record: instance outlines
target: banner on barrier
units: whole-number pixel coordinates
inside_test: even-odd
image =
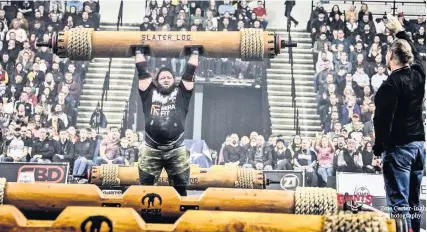
[[[52,163],[48,164],[36,163],[0,163],[0,176],[6,178],[8,182],[17,182],[32,183],[36,182],[59,183],[67,183],[69,167],[69,164],[65,163]]]
[[[384,182],[383,175],[376,174],[356,173],[337,173],[336,178],[337,185],[338,201],[344,201],[344,194],[348,193],[350,198],[349,200],[361,201],[367,204],[372,204],[373,197],[385,198],[386,194]],[[425,200],[426,198],[426,180],[423,176],[420,192],[421,191],[420,199]]]
[[[295,190],[298,186],[302,187],[305,186],[305,174],[303,171],[287,170],[273,170],[269,171],[265,170],[263,172],[266,176],[267,180],[269,181],[269,185],[266,186],[266,189],[283,190]]]
[[[365,204],[372,205],[373,197],[385,197],[385,193],[383,177],[384,176],[376,174],[356,173],[342,173],[338,172],[336,175],[336,180],[338,203],[342,204],[347,201],[351,201],[360,202]],[[345,196],[346,192],[348,194],[346,199]]]

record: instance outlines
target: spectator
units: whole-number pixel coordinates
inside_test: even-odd
[[[301,149],[296,152],[295,155],[294,160],[295,170],[301,170],[305,171],[306,181],[306,186],[314,186],[314,182],[313,180],[316,175],[315,174],[315,170],[317,161],[317,157],[315,152],[309,149],[309,147],[310,143],[309,143],[308,139],[303,139]]]
[[[332,9],[329,15],[329,20],[332,22],[335,18],[336,14],[337,15],[340,17],[342,14],[338,5],[334,5],[332,8]]]
[[[412,24],[412,33],[414,33],[414,34],[418,32],[421,27],[425,28],[426,24],[425,19],[423,15],[419,15],[417,19],[417,21]]]
[[[136,159],[136,155],[135,150],[134,148],[129,146],[129,142],[127,138],[122,138],[120,142],[120,146],[116,151],[115,157],[124,157],[125,163],[126,165],[133,166]]]
[[[272,155],[270,149],[266,146],[264,138],[262,135],[258,135],[257,140],[256,147],[252,147],[246,152],[247,163],[251,165],[251,167],[256,169],[259,170],[272,170],[272,160],[273,162]]]
[[[278,139],[276,142],[276,146],[272,151],[273,166],[275,167],[275,170],[292,170],[292,159],[291,154],[288,149],[285,148],[283,139]]]
[[[335,14],[330,24],[330,29],[333,31],[337,31],[342,30],[343,32],[346,27],[346,24],[344,22],[341,18],[340,14]]]
[[[262,24],[262,28],[266,28],[268,23],[266,10],[263,5],[263,2],[261,1],[257,1],[257,8],[255,8],[251,11],[256,14],[257,18],[261,23]]]
[[[21,130],[18,126],[14,131],[13,136],[14,136],[12,140],[11,140],[5,157],[2,157],[0,160],[2,162],[26,162],[26,155],[25,150],[24,143],[21,136]]]
[[[124,157],[117,157],[116,154],[116,150],[118,149],[120,141],[118,128],[113,126],[109,128],[108,136],[101,142],[100,151],[100,157],[98,157],[95,161],[96,165],[107,164],[125,164],[125,162]]]
[[[78,27],[87,28],[96,28],[96,25],[94,21],[93,23],[93,20],[89,18],[89,13],[85,11],[85,12],[82,13],[82,18],[80,22],[77,23]]]
[[[338,165],[337,170],[339,172],[362,172],[363,162],[362,156],[356,147],[356,143],[353,139],[349,139],[347,143],[347,149],[343,149],[338,155],[338,159],[337,164]]]
[[[361,9],[358,14],[358,17],[359,21],[362,21],[364,16],[367,15],[369,20],[369,21],[373,21],[373,17],[371,12],[370,12],[367,4],[366,3],[362,3],[361,5]]]
[[[333,41],[332,44],[332,48],[331,46],[332,51],[337,52],[338,50],[338,45],[342,44],[343,46],[343,50],[341,51],[348,53],[350,52],[350,44],[348,40],[345,37],[344,31],[341,29],[342,30],[338,30],[338,38]]]
[[[59,139],[57,143],[58,148],[57,149],[58,152],[53,156],[52,161],[55,162],[64,162],[68,163],[72,168],[74,164],[74,162],[75,146],[69,140],[69,135],[67,131],[65,130],[61,130],[59,134]]]
[[[95,148],[92,143],[90,139],[88,139],[88,133],[90,133],[90,129],[81,129],[79,137],[81,138],[75,143],[74,158],[75,158],[73,172],[73,176],[82,176],[85,172],[92,164],[93,157]]]
[[[362,66],[358,66],[357,69],[356,73],[353,76],[353,80],[357,83],[360,88],[364,88],[365,86],[369,86],[370,82],[369,76],[364,72],[364,67]]]
[[[235,9],[233,5],[230,4],[230,0],[224,0],[222,6],[221,4],[218,8],[218,12],[220,16],[222,16],[227,12],[231,14],[234,14],[235,13]]]
[[[238,143],[239,139],[237,134],[232,134],[230,137],[230,144],[225,146],[223,150],[223,155],[225,164],[226,163],[233,163],[237,165],[242,166],[244,163],[246,158],[243,149]]]
[[[367,142],[363,147],[362,156],[363,165],[362,169],[364,172],[371,173],[375,173],[375,169],[373,165],[374,162],[373,157],[374,159],[373,150],[373,145],[371,142]]]
[[[381,85],[388,77],[388,76],[384,74],[385,68],[384,66],[380,66],[377,68],[377,72],[374,76],[373,74],[371,82],[373,88],[374,94],[375,94]]]
[[[46,129],[41,127],[38,131],[40,135],[38,140],[34,140],[31,149],[31,158],[30,162],[48,163],[52,163],[52,158],[57,151],[55,150],[56,146],[53,140],[50,139]]]
[[[317,159],[319,162],[319,166],[317,171],[318,173],[321,177],[324,183],[328,183],[328,176],[332,176],[334,172],[333,166],[334,148],[332,144],[326,136],[325,136],[321,138],[320,143],[316,144]]]
[[[358,18],[358,12],[356,10],[356,6],[354,5],[350,5],[349,10],[345,11],[345,20],[347,21],[351,21],[351,19],[352,19],[356,20],[354,19]]]

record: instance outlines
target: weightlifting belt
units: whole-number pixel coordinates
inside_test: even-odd
[[[177,140],[170,142],[172,143],[165,144],[159,143],[152,138],[146,133],[145,134],[145,145],[151,148],[164,151],[168,151],[179,147],[184,146],[184,133],[183,133],[179,136]]]

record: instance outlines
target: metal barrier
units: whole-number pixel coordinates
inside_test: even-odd
[[[357,6],[366,3],[369,8],[371,13],[375,16],[380,16],[385,14],[389,14],[396,15],[401,12],[404,12],[405,17],[409,17],[412,18],[421,15],[426,15],[425,9],[426,7],[426,1],[412,0],[399,1],[391,0],[381,0],[383,1],[377,0],[355,0],[351,1],[339,0],[331,0],[323,2],[324,7],[326,4],[331,5],[330,10],[327,6],[325,9],[329,13],[333,5],[341,5],[345,4],[350,5],[355,5]],[[316,6],[315,2],[319,0],[312,0],[312,8],[313,10]],[[344,13],[343,9],[339,10]],[[361,9],[358,6],[357,9]]]

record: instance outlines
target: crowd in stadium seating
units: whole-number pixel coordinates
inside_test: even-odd
[[[71,141],[77,140],[75,126],[79,101],[87,67],[87,62],[73,62],[66,58],[61,58],[53,54],[48,47],[37,47],[37,42],[47,42],[52,38],[52,33],[77,27],[98,29],[99,25],[99,5],[97,1],[58,1],[13,1],[0,7],[0,47],[1,51],[0,64],[0,121],[1,136],[0,161],[7,162],[19,161],[46,162],[69,160],[70,154],[67,150]]]
[[[192,1],[182,0],[174,6],[170,0],[159,1],[152,0],[147,3],[146,14],[140,27],[140,31],[238,31],[244,28],[260,28],[265,29],[268,23],[266,11],[263,5],[263,1],[233,1],[228,0],[220,1]],[[262,62],[250,62],[239,59],[222,58],[220,59],[206,58],[202,57],[199,67],[197,71],[197,76],[209,78],[219,78],[223,77],[245,79],[254,79],[259,80],[265,73],[265,64]],[[182,75],[186,63],[185,58],[149,58],[151,72],[157,68],[164,67],[170,67],[178,76]]]
[[[373,120],[375,108],[374,100],[375,94],[383,81],[387,79],[388,71],[385,61],[387,50],[394,38],[385,26],[387,22],[386,15],[375,20],[369,9],[367,3],[362,3],[358,12],[355,5],[350,6],[348,10],[342,10],[335,4],[328,15],[320,3],[312,13],[310,27],[313,43],[314,60],[316,64],[316,73],[313,77],[318,106],[318,113],[321,119],[323,130],[322,141],[336,144],[327,151],[321,152],[330,157],[328,164],[337,171],[354,172],[373,172],[381,170],[378,164],[372,157],[372,149],[374,138]],[[417,50],[425,62],[425,22],[423,16],[419,16],[416,21],[410,22],[405,19],[404,13],[399,13],[398,17],[407,32],[411,34],[414,39]]]
[[[311,16],[308,26],[313,43],[313,54],[316,73],[313,78],[318,106],[317,111],[321,119],[323,131],[318,133],[315,139],[306,138],[296,135],[288,142],[279,137],[271,136],[267,143],[263,137],[254,132],[248,137],[243,135],[240,140],[237,134],[230,135],[224,143],[218,158],[218,163],[237,163],[241,166],[267,170],[292,170],[304,169],[306,173],[306,186],[326,186],[329,176],[334,176],[336,172],[354,172],[381,173],[381,162],[375,158],[373,154],[374,131],[372,122],[375,110],[374,97],[376,92],[389,73],[385,63],[385,55],[390,44],[394,39],[385,26],[387,18],[374,19],[367,4],[362,4],[359,12],[354,5],[349,6],[348,10],[342,11],[335,5],[328,14],[319,2]],[[403,12],[397,16],[409,34],[414,38],[416,48],[425,63],[425,23],[424,16],[419,16],[417,20],[410,22],[405,19]]]

